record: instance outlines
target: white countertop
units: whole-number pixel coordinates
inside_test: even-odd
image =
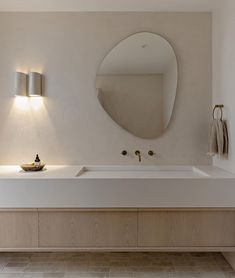
[[[146,165],[148,166],[137,165],[131,166],[127,165],[123,166],[119,165],[111,165],[107,166],[103,165],[98,166],[68,165],[46,165],[43,171],[35,172],[26,172],[22,170],[20,166],[14,165],[2,165],[0,168],[0,179],[12,179],[16,180],[27,179],[77,179],[75,180],[84,179],[162,179],[185,179],[183,178],[193,179],[197,178],[204,179],[212,178],[219,179],[231,179],[235,178],[235,174],[223,170],[214,166],[179,166],[172,165],[164,166]],[[87,171],[83,171],[83,169],[87,169]],[[83,173],[80,176],[79,173]]]
[[[82,174],[83,165],[72,166],[61,165],[57,166],[46,166],[46,171],[29,173],[21,171],[19,166],[0,166],[0,208],[109,208],[235,208],[235,175],[213,166],[198,166],[194,167],[188,166],[86,166],[88,171]],[[80,171],[81,175],[77,176]]]
[[[20,166],[14,165],[3,165],[5,166],[0,166],[0,179],[64,179],[75,178],[77,174],[82,168],[84,166],[74,165],[46,165],[43,171],[27,172],[23,171]]]

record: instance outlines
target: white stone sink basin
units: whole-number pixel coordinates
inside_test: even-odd
[[[106,166],[102,165],[98,166],[72,165],[47,165],[45,171],[32,173],[24,172],[17,166],[0,166],[0,208],[102,208],[203,208],[235,208],[235,175],[211,165],[185,166],[143,166],[139,165],[133,166]]]
[[[209,175],[201,170],[194,166],[85,166],[80,169],[76,177],[85,178],[109,178],[113,179],[130,178],[146,179],[157,178],[201,178],[210,177]]]

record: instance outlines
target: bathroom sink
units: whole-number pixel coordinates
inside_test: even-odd
[[[202,178],[209,177],[209,175],[203,171],[196,167],[192,166],[83,166],[76,176],[82,178],[116,178],[114,179],[123,178],[141,178],[145,179],[158,178]]]

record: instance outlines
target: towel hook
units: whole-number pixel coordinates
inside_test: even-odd
[[[221,109],[225,106],[221,104],[218,105],[215,105],[213,110],[212,117],[213,115],[213,119],[217,119],[215,117],[215,113],[216,109],[220,109],[220,120],[224,119],[223,118],[223,109]]]

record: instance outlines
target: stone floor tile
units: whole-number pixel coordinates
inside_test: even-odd
[[[174,278],[235,278],[235,273],[220,253],[149,253],[145,252],[127,253],[93,253],[85,252],[77,253],[75,252],[71,253],[0,253],[0,278],[74,278],[111,277],[129,278],[137,277]]]
[[[23,276],[23,274],[21,273],[0,273],[0,278],[22,278]]]
[[[25,273],[19,278],[44,278],[44,274],[42,273]]]
[[[65,273],[44,273],[43,276],[43,278],[64,278],[65,277]]]

